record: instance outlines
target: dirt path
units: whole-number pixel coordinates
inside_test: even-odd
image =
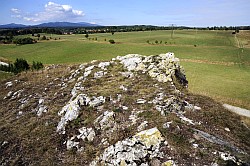
[[[250,110],[245,109],[238,107],[233,106],[228,104],[223,104],[223,107],[239,115],[249,117],[250,119]]]

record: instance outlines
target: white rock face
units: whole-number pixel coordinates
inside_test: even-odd
[[[130,71],[135,70],[136,68],[142,61],[141,55],[137,54],[129,54],[125,56],[119,56],[115,59],[122,61],[121,62],[124,66],[126,68]]]
[[[95,73],[94,74],[94,78],[97,79],[101,78],[108,73],[103,71],[99,71]]]
[[[91,65],[93,66],[90,66],[86,68],[85,69],[84,76],[85,78],[91,74],[92,70],[95,66],[96,65]]]
[[[182,85],[187,86],[187,82],[183,68],[181,67],[179,63],[179,59],[174,57],[174,53],[167,53],[165,54],[161,54],[158,56],[144,56],[136,54],[129,54],[125,56],[118,56],[115,60],[119,60],[121,64],[123,64],[125,68],[129,71],[141,71],[144,73],[146,73],[151,77],[155,79],[160,82],[173,82],[173,77],[176,76],[179,80]]]
[[[220,152],[219,152],[221,159],[225,160],[223,161],[231,160],[235,162],[236,162],[236,158],[228,153]]]
[[[79,142],[72,141],[76,138],[74,137],[76,136],[72,137],[68,140],[67,140],[66,144],[67,150],[69,150],[73,148],[74,147],[76,147],[78,150],[79,146]]]
[[[107,70],[107,67],[110,66],[111,63],[109,62],[100,62],[98,66],[100,68],[103,70]]]
[[[126,165],[133,165],[137,166],[135,161],[140,162],[144,165],[148,165],[151,159],[154,158],[162,158],[163,154],[160,150],[160,144],[164,142],[164,140],[160,132],[157,128],[151,128],[153,129],[146,130],[138,133],[131,138],[128,138],[122,141],[118,141],[116,144],[109,146],[99,158],[95,161],[91,162],[92,165],[98,165],[98,163],[101,163],[105,165],[111,165],[115,166]],[[145,158],[147,155],[148,161]]]
[[[77,118],[79,114],[80,109],[81,109],[80,107],[85,105],[86,106],[90,102],[90,98],[85,94],[80,94],[72,101],[71,101],[65,106],[62,109],[58,114],[58,115],[62,116],[61,120],[58,124],[57,128],[57,132],[62,133],[60,134],[65,134],[65,127],[69,120],[70,121],[71,121]]]
[[[93,101],[92,99],[89,103],[89,106],[94,107],[100,106],[101,104],[105,103],[105,97],[101,96],[97,97],[93,97]]]
[[[80,139],[80,138],[84,141],[86,139],[91,142],[92,141],[93,141],[95,136],[95,132],[93,128],[89,128],[83,127],[79,129],[80,135],[77,136],[78,139]]]

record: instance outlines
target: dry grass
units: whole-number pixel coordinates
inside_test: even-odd
[[[240,40],[244,48],[250,48],[250,31],[248,30],[241,30],[240,33],[237,34],[238,39]]]
[[[150,102],[160,92],[167,94],[166,98],[172,95],[176,95],[173,88],[167,83],[159,83],[144,74],[139,72],[132,78],[124,78],[119,72],[125,71],[119,63],[117,66],[109,68],[107,75],[99,79],[93,79],[93,72],[82,85],[86,88],[84,92],[90,96],[98,96],[102,95],[106,97],[106,102],[102,107],[98,108],[83,107],[79,116],[76,120],[70,122],[66,128],[66,135],[60,135],[56,133],[56,126],[60,119],[57,113],[69,100],[71,96],[70,92],[76,82],[69,83],[67,87],[63,89],[57,85],[70,76],[70,71],[77,68],[77,66],[58,65],[54,67],[48,66],[49,70],[22,73],[7,80],[10,81],[19,80],[11,87],[6,89],[3,80],[0,85],[2,92],[0,95],[0,143],[8,142],[5,146],[1,146],[0,156],[1,162],[10,165],[86,165],[97,156],[100,156],[106,147],[101,144],[101,138],[106,138],[111,145],[119,141],[132,136],[137,132],[137,128],[144,120],[148,121],[148,125],[145,129],[157,127],[168,142],[172,150],[168,149],[161,149],[164,153],[170,155],[181,164],[196,163],[203,165],[214,160],[215,156],[211,153],[216,149],[221,151],[227,149],[226,148],[201,140],[195,140],[202,148],[198,149],[194,149],[189,141],[193,138],[194,132],[190,129],[195,126],[188,125],[182,121],[173,112],[163,116],[156,110],[152,104],[137,104],[136,101],[142,98]],[[223,108],[220,103],[216,102],[210,98],[197,95],[189,94],[183,89],[186,95],[179,95],[180,98],[201,107],[202,111],[187,111],[185,115],[196,122],[202,122],[202,124],[195,127],[228,141],[233,145],[238,147],[250,153],[248,138],[250,137],[250,131],[241,122],[239,116],[230,113]],[[77,133],[79,128],[83,126],[88,127],[94,127],[93,121],[105,111],[115,111],[115,117],[114,121],[117,125],[114,132],[110,134],[109,129],[103,131],[95,129],[97,139],[92,142],[83,141],[81,144],[86,149],[78,153],[75,148],[67,152],[64,142]],[[38,118],[32,109],[36,108],[39,98],[44,98],[49,111]],[[15,91],[23,89],[22,95],[18,99],[12,100],[11,99],[3,100],[4,97],[10,90]],[[20,104],[18,100],[28,95],[32,95],[28,104],[23,109],[18,108]],[[137,123],[132,126],[129,118],[132,112],[144,111],[138,115],[139,118]],[[121,101],[114,104],[107,99],[109,98],[117,99],[117,94],[122,94]],[[163,128],[163,124],[170,121],[173,122],[168,129]],[[120,89],[120,85],[126,86],[129,91],[124,91]],[[123,110],[120,106],[127,106],[129,110]],[[250,124],[248,119],[242,119],[246,124]],[[225,127],[230,128],[231,132],[225,132]],[[19,111],[23,111],[22,115],[18,115]],[[196,160],[197,155],[200,160]]]

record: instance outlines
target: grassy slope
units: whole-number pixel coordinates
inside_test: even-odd
[[[187,77],[190,82],[189,87],[192,93],[205,94],[221,101],[245,107],[250,109],[250,98],[248,94],[250,94],[250,90],[247,85],[250,80],[249,74],[250,68],[247,64],[237,64],[229,66],[220,64],[214,65],[205,63],[208,62],[241,63],[250,63],[250,48],[244,48],[243,52],[236,46],[234,37],[230,31],[196,31],[190,30],[188,31],[175,31],[174,38],[171,39],[170,31],[164,31],[116,33],[112,36],[111,34],[91,34],[89,38],[97,38],[97,41],[84,39],[84,35],[67,35],[61,36],[53,35],[52,38],[62,38],[58,40],[43,41],[33,45],[16,46],[14,45],[0,45],[0,55],[5,58],[9,59],[13,61],[17,58],[26,58],[29,62],[36,61],[41,61],[46,64],[59,63],[77,63],[86,62],[95,59],[107,60],[118,55],[125,55],[131,53],[136,53],[145,55],[149,55],[163,53],[171,51],[175,53],[180,59],[203,60],[203,63],[187,62],[182,62],[187,72]],[[157,40],[163,44],[146,44],[147,39],[152,43]],[[107,42],[110,39],[114,39],[118,44],[112,45]]]

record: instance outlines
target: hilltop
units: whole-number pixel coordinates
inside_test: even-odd
[[[239,116],[228,111],[219,103],[208,97],[193,94],[188,91],[188,81],[179,59],[172,53],[147,56],[135,54],[129,54],[125,56],[118,56],[109,61],[95,61],[78,65],[49,65],[44,70],[22,73],[0,83],[1,92],[0,97],[0,147],[1,165],[124,165],[194,165],[249,165],[250,143],[249,144],[250,133],[249,126],[241,122]]]

